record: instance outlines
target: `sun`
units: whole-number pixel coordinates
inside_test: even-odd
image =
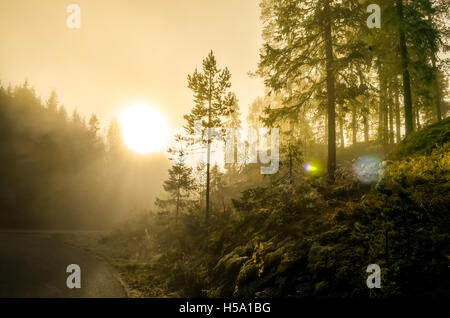
[[[122,133],[122,136],[125,143],[132,151],[142,154],[147,154],[153,152],[163,151],[166,146],[168,139],[168,127],[166,119],[159,110],[144,103],[140,103],[125,108],[120,114],[118,118]]]

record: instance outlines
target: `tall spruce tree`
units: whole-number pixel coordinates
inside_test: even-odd
[[[190,114],[183,116],[187,122],[185,128],[189,134],[194,134],[195,121],[201,121],[202,125],[202,134],[207,136],[203,140],[207,147],[206,180],[206,203],[205,220],[208,224],[210,209],[210,168],[211,146],[212,138],[208,133],[210,128],[223,126],[225,118],[236,110],[236,96],[230,91],[231,85],[230,79],[232,75],[227,68],[221,69],[217,67],[216,58],[211,50],[208,55],[203,61],[202,66],[202,73],[196,69],[192,75],[188,75],[188,87],[194,92],[194,101],[195,105]]]

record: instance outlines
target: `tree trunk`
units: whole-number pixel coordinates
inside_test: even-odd
[[[441,121],[442,119],[441,106],[441,91],[439,83],[439,75],[438,70],[436,66],[436,58],[434,54],[432,54],[432,59],[433,67],[435,74],[434,82],[435,88],[435,103],[436,111],[437,121]]]
[[[400,109],[399,94],[397,85],[395,85],[395,108],[396,126],[396,143],[398,144],[401,140],[401,126],[400,113]]]
[[[408,53],[406,43],[406,38],[405,33],[403,29],[403,23],[404,19],[403,12],[403,5],[402,0],[396,0],[397,12],[399,19],[399,43],[403,76],[404,103],[405,113],[405,131],[407,136],[414,131],[413,119],[412,100],[411,93],[410,74],[408,68]]]
[[[364,111],[363,115],[364,131],[364,141],[365,143],[369,142],[369,125],[367,116]]]
[[[357,142],[357,124],[356,119],[357,121],[356,114],[356,106],[354,103],[352,106],[352,144],[356,144]]]
[[[379,83],[380,90],[379,97],[379,121],[378,134],[379,140],[382,145],[385,152],[386,152],[386,147],[388,136],[387,130],[388,128],[388,121],[386,105],[387,101],[387,91],[386,78],[384,72],[384,67],[383,62],[379,61],[378,69]]]
[[[339,135],[340,143],[342,148],[345,148],[345,144],[344,127],[344,121],[343,116],[339,115],[338,117],[339,125]]]
[[[379,58],[378,61],[378,71],[379,91],[379,97],[378,118],[378,140],[382,145],[383,139],[382,141],[383,135],[383,88],[382,81],[383,81],[382,77],[382,73],[381,62]]]
[[[212,80],[211,75],[210,73],[209,80],[209,96],[208,115],[208,119],[207,140],[207,159],[206,192],[206,204],[205,219],[205,223],[208,224],[209,213],[210,205],[210,150],[211,146],[210,137],[211,119],[212,89]]]
[[[207,159],[207,171],[206,190],[206,206],[205,219],[205,223],[208,224],[209,213],[210,203],[210,159],[210,145],[208,142]]]
[[[380,143],[381,145],[383,142],[383,109],[381,99],[381,95],[380,98],[378,113],[378,140]]]
[[[292,152],[290,149],[289,154],[289,176],[290,184],[294,183],[293,182],[292,175],[293,161],[292,156]]]
[[[388,105],[387,90],[385,86],[385,97],[383,105],[383,145],[385,153],[387,153],[388,146],[389,140],[389,136],[388,109]]]
[[[389,144],[392,145],[394,144],[394,122],[393,118],[394,110],[394,104],[392,100],[392,91],[390,88],[389,93],[389,106],[388,104],[389,112]]]
[[[417,130],[420,130],[421,128],[420,117],[420,113],[418,104],[416,104],[415,110],[415,114],[416,124]]]
[[[179,213],[180,195],[180,190],[178,185],[177,192],[177,196],[176,211],[175,222],[177,225]]]
[[[434,73],[435,103],[436,111],[437,121],[441,121],[442,120],[441,107],[441,91],[439,83],[439,75],[437,66],[436,53],[437,52],[432,52],[431,55],[432,65]],[[432,17],[429,13],[428,18],[431,24],[433,24]]]
[[[327,90],[328,108],[328,173],[330,182],[334,183],[334,175],[336,167],[336,139],[335,106],[335,89],[334,66],[334,62],[332,40],[329,2],[326,0],[324,11],[325,24],[324,27],[324,38],[326,57]]]

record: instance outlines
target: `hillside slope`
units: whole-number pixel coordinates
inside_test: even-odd
[[[390,154],[389,158],[393,160],[399,160],[408,156],[423,155],[429,155],[437,147],[444,145],[450,141],[450,117],[449,117],[439,122],[428,126],[407,136]]]
[[[359,181],[352,169],[341,167],[335,185],[329,186],[324,179],[305,174],[298,176],[293,184],[283,183],[253,188],[243,192],[240,198],[234,200],[234,212],[230,215],[216,213],[208,227],[204,226],[199,215],[187,214],[177,223],[170,217],[147,214],[137,217],[102,239],[96,248],[106,252],[119,269],[127,282],[145,295],[156,297],[164,295],[194,297],[347,297],[355,298],[399,296],[450,297],[449,261],[450,253],[450,222],[448,207],[450,203],[450,163],[448,135],[450,120],[440,122],[410,136],[392,152],[390,164],[380,164],[379,180],[369,184]],[[382,272],[382,289],[369,289],[366,285],[367,275],[366,270],[369,264],[379,264]]]

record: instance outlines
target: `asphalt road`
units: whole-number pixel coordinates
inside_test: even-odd
[[[115,277],[112,268],[106,263],[97,257],[77,248],[69,246],[51,238],[51,235],[44,232],[0,232],[0,297],[4,298],[17,297],[36,297],[40,298],[47,297],[53,298],[70,297],[102,298],[107,297],[127,297],[123,287]],[[66,285],[66,281],[70,273],[66,273],[66,269],[69,264],[78,264],[81,269],[81,289],[69,289]]]

